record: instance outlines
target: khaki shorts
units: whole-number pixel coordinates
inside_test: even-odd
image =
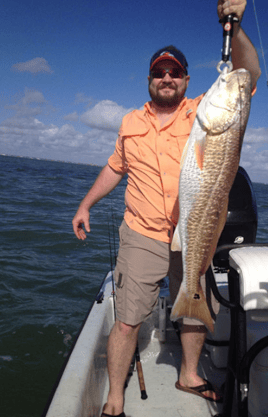
[[[117,317],[121,322],[134,326],[144,321],[151,313],[157,303],[160,289],[159,285],[162,279],[169,275],[171,300],[174,302],[182,280],[182,263],[181,252],[172,252],[170,249],[170,244],[152,239],[142,235],[130,229],[123,220],[119,230],[120,246],[115,270],[116,294],[116,303]],[[214,321],[219,308],[219,305],[210,290],[207,299],[208,305]],[[190,325],[204,325],[197,319],[183,318],[183,323]],[[205,275],[201,279],[201,284],[205,295],[206,294],[205,281]]]

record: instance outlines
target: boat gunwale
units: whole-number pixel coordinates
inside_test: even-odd
[[[97,292],[94,300],[90,306],[82,323],[76,335],[71,347],[65,360],[62,366],[55,382],[51,391],[48,399],[42,414],[41,413],[41,417],[49,417],[53,403],[56,399],[57,393],[61,383],[62,383],[64,374],[67,370],[70,365],[71,360],[73,360],[73,355],[74,350],[78,347],[79,339],[84,329],[95,306],[98,305],[98,298],[99,294],[103,291],[104,299],[108,302],[111,297],[112,291],[112,276],[113,272],[109,271],[105,276],[102,281]]]

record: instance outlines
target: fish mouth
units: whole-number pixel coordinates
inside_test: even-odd
[[[211,106],[217,109],[226,110],[224,111],[232,112],[233,110],[234,109],[230,107],[230,106],[222,104],[223,103],[211,102],[210,101]]]

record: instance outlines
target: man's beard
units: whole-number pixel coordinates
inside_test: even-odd
[[[156,93],[150,89],[150,84],[149,86],[149,93],[151,98],[154,103],[160,107],[165,108],[171,108],[175,107],[179,105],[182,99],[181,95],[177,94],[176,92],[171,96],[159,95],[158,92],[160,90],[157,90],[157,93]]]

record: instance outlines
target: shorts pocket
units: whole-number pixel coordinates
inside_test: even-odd
[[[124,259],[123,252],[121,248],[122,246],[119,249],[119,254],[118,252],[116,267],[114,273],[114,278],[116,285],[116,286],[118,289],[122,289],[124,285],[124,283],[127,277],[128,271],[128,264],[127,259]]]

